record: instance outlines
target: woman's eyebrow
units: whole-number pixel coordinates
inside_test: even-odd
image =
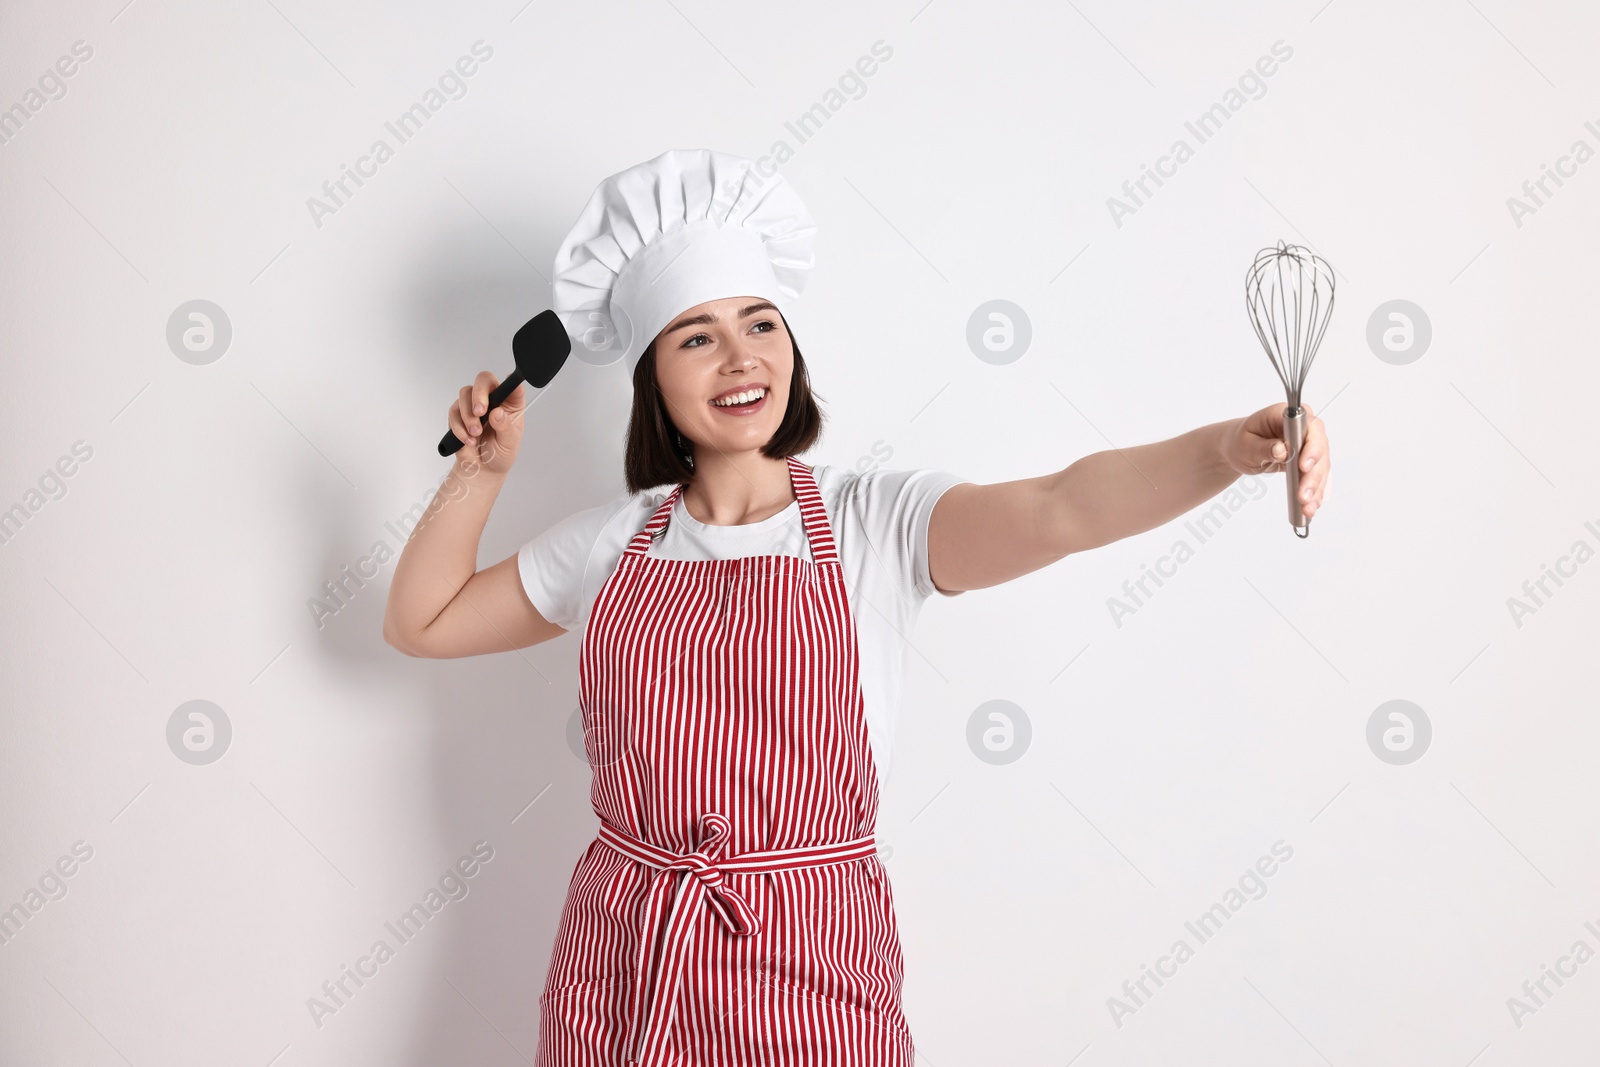
[[[693,325],[710,324],[717,322],[717,317],[708,311],[703,313],[680,320],[667,329],[668,334]],[[744,318],[763,310],[779,311],[770,301],[761,301],[742,308],[739,313],[739,317]]]

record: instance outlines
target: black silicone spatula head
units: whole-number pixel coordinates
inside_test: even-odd
[[[572,341],[555,310],[546,310],[525,323],[513,337],[512,346],[517,375],[535,388],[544,388],[556,375],[570,354]]]
[[[489,395],[484,418],[499,405],[524,381],[536,388],[545,388],[559,371],[570,354],[571,342],[564,325],[554,310],[546,310],[529,320],[514,335],[512,343],[515,368]],[[447,431],[438,446],[440,456],[450,456],[464,446],[452,431]]]

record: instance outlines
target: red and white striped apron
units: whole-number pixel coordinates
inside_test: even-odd
[[[632,540],[596,599],[579,654],[581,706],[600,832],[577,863],[560,921],[540,1008],[537,1067],[593,1067],[768,1064],[911,1067],[914,1047],[901,1008],[902,959],[890,882],[873,845],[878,789],[859,682],[859,650],[841,566],[820,494],[809,468],[792,458],[787,461],[814,559],[777,555],[702,561],[656,559],[647,554],[684,489],[676,486]]]

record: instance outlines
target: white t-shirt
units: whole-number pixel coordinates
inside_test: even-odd
[[[933,506],[945,490],[965,480],[939,469],[857,471],[819,464],[812,468],[840,558],[858,639],[863,703],[880,784],[887,780],[907,641],[924,601],[935,593],[953,597],[932,584],[928,559],[927,530]],[[519,572],[528,597],[543,617],[570,630],[585,624],[602,584],[614,571],[628,543],[672,489],[669,485],[633,494],[623,492],[605,504],[573,514],[522,545],[518,555]],[[763,521],[735,526],[706,525],[689,514],[680,495],[663,536],[648,549],[650,558],[708,560],[782,554],[812,559],[798,500]]]

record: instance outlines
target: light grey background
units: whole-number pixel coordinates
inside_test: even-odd
[[[756,157],[787,141],[782,170],[821,224],[817,268],[793,323],[831,417],[813,462],[944,468],[981,483],[1045,474],[1094,451],[1164,438],[1283,399],[1244,313],[1242,275],[1257,249],[1283,239],[1312,245],[1340,270],[1338,305],[1306,391],[1334,441],[1331,486],[1306,542],[1293,537],[1275,475],[1120,626],[1107,603],[1189,534],[1184,519],[993,589],[928,603],[915,634],[880,829],[906,947],[906,1008],[923,1064],[1575,1064],[1600,1038],[1600,961],[1590,960],[1520,1019],[1507,1002],[1600,926],[1593,659],[1600,564],[1588,560],[1519,624],[1507,602],[1581,540],[1600,547],[1590,418],[1600,161],[1590,160],[1519,224],[1506,202],[1581,139],[1600,148],[1599,19],[1591,5],[1472,0],[1198,4],[745,4],[709,2],[393,4],[34,2],[0,14],[0,108],[12,108],[80,40],[94,53],[0,148],[6,399],[0,467],[6,713],[0,723],[0,908],[20,904],[77,841],[92,852],[0,947],[0,1061],[6,1064],[513,1065],[532,1060],[544,970],[571,868],[597,826],[566,730],[576,704],[577,634],[517,653],[453,661],[407,660],[379,638],[392,558],[319,625],[309,604],[424,505],[449,466],[434,453],[446,405],[478,369],[506,373],[513,330],[546,304],[553,251],[600,178],[673,147],[710,147]],[[532,409],[522,456],[482,537],[481,566],[619,489],[628,386],[622,368],[572,360]],[[480,840],[494,858],[320,1027],[307,1005]],[[320,227],[306,205],[480,39],[493,56]],[[1430,350],[1403,366],[1367,346],[1368,316],[1391,299],[1415,302],[1432,322]],[[1433,737],[1422,759],[1392,766],[1367,747],[1368,718],[1396,698],[1423,709]],[[968,317],[997,298],[1024,309],[1033,337],[1023,357],[999,366],[967,347]],[[222,358],[196,366],[167,345],[168,318],[192,299],[220,306],[233,332]],[[232,729],[220,760],[187,763],[167,745],[172,713],[193,699],[214,702]],[[1010,701],[1030,720],[1029,750],[999,763],[969,748],[969,718],[988,701]],[[1281,40],[1293,53],[1204,145],[1185,129]],[[1293,853],[1204,945],[1186,929],[1281,840]],[[1182,136],[1195,156],[1118,226],[1106,202]],[[803,143],[789,127],[880,41],[892,51]],[[1181,938],[1195,954],[1118,1025],[1108,1001]]]

